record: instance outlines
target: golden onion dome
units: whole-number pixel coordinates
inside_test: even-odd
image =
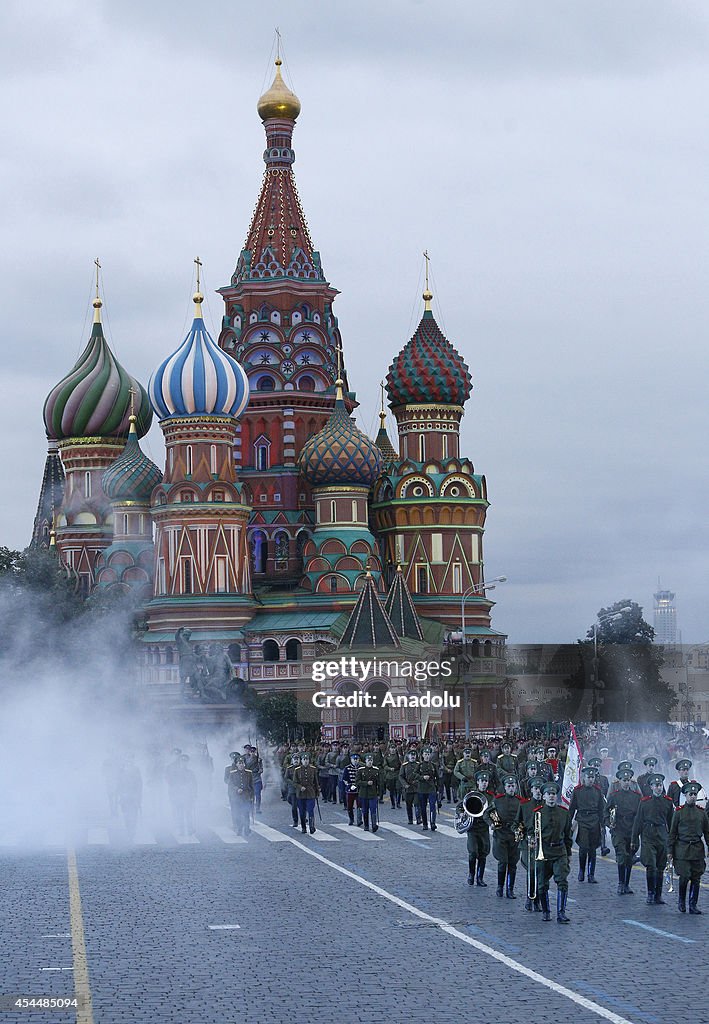
[[[280,69],[282,64],[281,58],[275,60],[276,72],[272,85],[260,98],[257,105],[257,110],[260,118],[265,121],[271,118],[282,118],[295,121],[301,111],[301,105],[297,96],[288,88],[283,80]]]

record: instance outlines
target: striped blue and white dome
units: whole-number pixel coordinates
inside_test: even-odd
[[[156,369],[150,379],[148,390],[151,403],[160,420],[176,417],[209,415],[239,417],[247,404],[249,396],[248,378],[242,366],[220,348],[208,333],[201,314],[201,295],[196,294],[196,314],[189,332],[181,346]]]

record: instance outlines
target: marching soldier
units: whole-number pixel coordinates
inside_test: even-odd
[[[511,753],[511,744],[507,741],[503,741],[501,745],[501,753],[497,756],[496,765],[497,771],[501,778],[508,775],[514,775],[518,778],[519,772],[518,758]]]
[[[537,851],[534,821],[534,814],[542,802],[542,779],[535,775],[530,781],[531,798],[521,797],[516,825],[516,832],[519,837],[521,860],[526,872],[528,881],[525,905],[525,911],[542,911],[539,894],[535,880],[532,888],[534,895],[530,896],[530,881],[535,878],[537,870],[536,859]]]
[[[174,766],[166,774],[169,793],[173,811],[177,834],[190,836],[195,834],[196,830],[195,819],[195,807],[197,795],[197,781],[195,773],[188,767],[189,755],[185,754],[180,754]]]
[[[436,831],[436,816],[438,793],[438,771],[432,759],[430,750],[424,749],[422,753],[422,761],[417,765],[416,780],[416,790],[419,809],[422,821],[423,830],[425,831],[429,829],[427,811],[430,810],[430,831]]]
[[[284,777],[287,795],[286,798],[291,808],[292,818],[292,827],[297,828],[299,823],[298,818],[298,808],[296,791],[293,779],[295,768],[299,766],[301,762],[301,756],[298,751],[290,755],[290,765],[286,766]]]
[[[567,809],[556,804],[560,787],[555,781],[546,781],[543,786],[543,804],[535,810],[541,814],[541,829],[543,860],[538,862],[539,893],[543,912],[543,919],[546,923],[551,920],[549,900],[549,883],[553,875],[557,887],[557,923],[566,924],[570,921],[565,912],[568,896],[568,886],[569,864],[572,851],[571,818]]]
[[[373,754],[368,752],[365,756],[365,765],[359,769],[357,776],[358,792],[358,802],[364,819],[364,831],[369,831],[370,816],[372,825],[371,831],[375,833],[378,829],[378,798],[380,782],[380,770],[375,766]]]
[[[675,769],[679,774],[679,778],[670,783],[667,794],[674,804],[675,808],[679,808],[681,803],[680,797],[683,795],[684,788],[689,781],[689,771],[692,767],[692,761],[688,758],[682,758],[675,763]]]
[[[399,772],[401,771],[402,762],[395,744],[391,743],[390,744],[384,759],[383,777],[385,790],[388,790],[392,809],[399,808],[401,803],[401,791],[398,785]]]
[[[360,765],[359,753],[353,752],[350,756],[350,763],[344,766],[342,780],[346,795],[346,805],[349,821],[349,825],[354,825],[354,809],[356,804],[357,810],[357,826],[362,827],[362,813],[358,795],[358,777]]]
[[[252,774],[245,766],[244,757],[235,752],[233,764],[228,770],[227,781],[233,828],[240,835],[247,838],[250,834],[250,819],[251,805],[254,796]]]
[[[631,792],[636,792],[640,797],[641,791],[637,781],[632,777],[634,773],[633,765],[630,760],[624,760],[618,763],[615,777],[610,786],[610,793],[612,794],[620,790],[622,781],[619,775],[622,772],[630,772],[630,783],[629,788]]]
[[[690,781],[683,788],[685,803],[674,812],[670,832],[670,850],[675,870],[679,878],[678,910],[685,914],[687,890],[689,885],[689,913],[695,915],[702,914],[697,905],[700,891],[700,879],[706,868],[704,844],[709,848],[709,818],[705,810],[696,805],[697,796],[701,788],[698,782]]]
[[[470,828],[467,832],[467,843],[469,870],[468,884],[480,887],[488,887],[484,881],[484,875],[486,860],[490,852],[490,839],[489,826],[483,815],[474,819]],[[480,769],[476,772],[475,779],[477,793],[488,806],[494,796],[489,790],[489,775],[486,770]]]
[[[526,778],[522,780],[520,787],[522,797],[529,800],[531,796],[531,787],[537,782],[542,786],[545,780],[542,775],[538,770],[538,762],[535,760],[529,760],[526,766]]]
[[[503,891],[508,899],[515,899],[514,889],[517,866],[520,855],[519,847],[513,832],[513,827],[518,819],[520,807],[520,798],[517,794],[517,777],[511,774],[505,776],[503,781],[504,791],[493,797],[485,811],[484,818],[493,829],[492,853],[498,864],[496,896],[503,897]]]
[[[637,780],[642,796],[648,798],[653,795],[651,786],[649,780],[652,775],[656,774],[656,770],[658,762],[657,756],[649,755],[643,759],[643,766],[648,770],[640,775]]]
[[[463,753],[463,758],[458,760],[455,765],[453,771],[453,776],[457,784],[457,795],[459,800],[462,800],[467,792],[475,786],[475,776],[477,769],[477,764],[472,757],[472,750],[469,746],[465,746]]]
[[[256,746],[248,744],[244,746],[247,751],[244,757],[245,767],[251,772],[253,785],[255,809],[255,813],[261,813],[261,796],[263,788],[263,763]]]
[[[533,752],[533,759],[537,765],[537,774],[541,776],[544,781],[553,781],[552,767],[546,760],[546,753],[543,745],[538,745]]]
[[[489,780],[489,789],[493,794],[500,791],[500,784],[499,775],[492,761],[492,755],[489,749],[485,748],[480,751],[480,761],[478,768],[488,772]]]
[[[560,770],[559,765],[560,763],[557,754],[557,748],[554,746],[548,746],[546,753],[546,758],[544,763],[550,766],[552,774],[552,780],[559,782],[560,780]]]
[[[637,851],[638,843],[641,842],[641,861],[646,868],[647,882],[647,904],[665,904],[662,895],[663,873],[667,862],[669,834],[674,808],[672,802],[663,792],[664,775],[658,773],[652,773],[647,775],[647,782],[651,790],[651,796],[641,798],[633,826],[631,841],[631,850],[633,854]]]
[[[409,750],[406,755],[406,759],[400,768],[399,779],[404,798],[407,814],[408,824],[414,824],[414,807],[415,805],[416,825],[421,824],[419,806],[416,800],[417,790],[417,768],[416,755],[413,750]]]
[[[588,765],[581,768],[582,782],[574,789],[568,810],[569,816],[573,821],[575,815],[578,828],[576,841],[579,848],[579,862],[578,881],[583,882],[587,864],[588,862],[588,884],[597,884],[595,878],[596,852],[601,843],[601,829],[605,813],[605,801],[600,787],[595,784],[596,769]]]
[[[604,825],[610,829],[611,838],[615,851],[618,876],[618,895],[634,894],[629,885],[633,861],[631,846],[633,826],[641,796],[639,792],[630,788],[633,774],[632,768],[619,768],[616,775],[620,788],[612,792],[607,802]],[[630,765],[630,761],[620,763]]]
[[[454,750],[453,743],[449,741],[446,745],[441,765],[441,779],[445,792],[447,805],[452,802],[451,788],[455,786],[453,773],[458,760]]]
[[[601,773],[601,770],[603,761],[601,757],[596,756],[588,759],[587,764],[596,770],[596,783],[600,788],[604,798],[607,798],[610,786],[609,779]]]
[[[302,833],[306,833],[306,813],[310,834],[314,834],[316,831],[314,814],[316,801],[320,793],[317,768],[310,764],[310,755],[305,751],[301,756],[301,763],[293,769],[293,782]]]

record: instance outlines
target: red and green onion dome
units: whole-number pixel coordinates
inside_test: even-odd
[[[147,392],[117,361],[104,336],[99,314],[101,304],[98,298],[94,303],[96,312],[89,342],[73,368],[52,390],[45,401],[43,416],[48,436],[59,440],[84,437],[125,438],[128,433],[132,405],[137,418],[138,436],[145,436],[151,424],[152,411]]]
[[[102,489],[111,502],[133,502],[149,505],[153,489],[162,479],[162,472],[141,450],[138,440],[135,416],[131,416],[129,434],[125,447],[120,455],[104,473],[102,477]]]
[[[301,473],[309,483],[315,487],[333,485],[356,485],[369,487],[381,476],[382,456],[374,441],[358,429],[348,413],[342,396],[342,381],[338,380],[335,406],[329,420],[321,431],[309,438],[301,450],[298,460],[298,465]]]
[[[420,323],[410,340],[391,364],[387,378],[387,391],[391,408],[415,404],[463,405],[469,397],[472,389],[472,380],[468,367],[461,356],[442,333],[430,309],[426,308]]]

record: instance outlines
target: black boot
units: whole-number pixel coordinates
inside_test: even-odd
[[[541,912],[543,908],[542,909],[541,902],[541,898],[538,894],[537,896],[533,901],[534,912]]]
[[[617,895],[621,896],[625,894],[625,865],[617,865],[618,880]]]
[[[595,850],[594,852],[590,853],[588,859],[588,873],[587,877],[588,883],[593,884],[597,884],[595,878],[596,856]]]
[[[510,899],[517,899],[514,893],[514,889],[516,874],[516,867],[509,866],[507,870],[506,893],[506,897]]]
[[[629,883],[632,871],[632,862],[626,866],[625,871],[625,894],[634,894],[632,889],[630,888]]]
[[[649,867],[646,871],[647,890],[646,905],[652,905],[655,903],[655,881],[654,874]]]
[[[497,884],[496,895],[501,898],[503,895],[503,890],[505,882],[506,869],[505,865],[498,864],[497,875]]]
[[[475,885],[476,866],[477,860],[476,858],[469,858],[469,872],[467,880],[467,884],[471,886]]]
[[[551,921],[551,916],[549,902],[549,898],[548,891],[541,894],[540,897],[541,906],[543,911],[543,915],[542,920],[546,922]]]
[[[570,923],[570,919],[566,916],[565,909],[568,896],[568,892],[557,890],[557,923],[564,924]]]
[[[664,879],[663,872],[658,872],[655,877],[654,902],[658,905],[665,905],[666,901],[662,898],[663,888],[663,881]]]
[[[689,888],[689,913],[693,915],[700,915],[703,913],[697,907],[700,889],[700,881],[691,881]]]
[[[309,819],[309,830],[310,834],[314,834],[316,832],[315,821],[314,816],[310,816]]]
[[[369,831],[369,818],[368,814],[364,814],[364,831]]]
[[[532,912],[534,909],[534,904],[532,900],[528,895],[525,900],[525,911]]]
[[[583,883],[585,876],[586,865],[587,857],[587,853],[579,853],[579,860],[578,881]]]
[[[304,816],[301,816],[300,820],[301,832],[305,834],[307,832],[306,825],[306,821]]]
[[[678,908],[681,913],[686,913],[687,909],[686,904],[687,890],[689,879],[680,879],[679,883],[678,904]]]
[[[479,859],[478,863],[476,879],[476,885],[480,887],[487,887],[487,883],[484,882],[484,873],[486,861],[485,857]]]

